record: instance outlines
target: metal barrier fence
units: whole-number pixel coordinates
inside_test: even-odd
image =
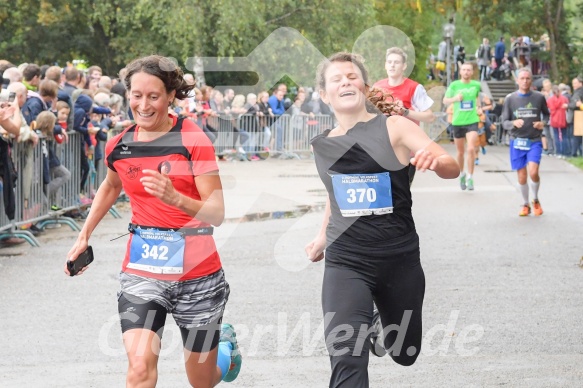
[[[332,129],[334,124],[333,116],[324,115],[302,115],[292,116],[288,115],[260,117],[253,115],[241,115],[236,118],[228,115],[207,118],[205,129],[213,142],[216,154],[221,157],[234,154],[240,159],[248,159],[253,155],[268,152],[272,155],[277,155],[281,158],[300,158],[301,155],[310,154],[310,139],[327,129]]]
[[[70,173],[70,178],[52,195],[47,196],[47,188],[43,179],[45,164],[43,160],[43,147],[49,146],[43,136],[35,147],[28,143],[13,143],[12,153],[18,178],[15,185],[16,208],[14,220],[9,220],[5,213],[2,196],[0,196],[0,240],[11,237],[23,238],[33,246],[40,246],[38,241],[31,232],[21,227],[35,224],[40,230],[50,224],[64,224],[76,231],[81,230],[76,221],[67,215],[75,211],[81,211],[90,206],[91,198],[105,177],[105,169],[98,163],[96,169],[92,159],[88,160],[89,164],[89,176],[85,185],[81,188],[82,156],[85,151],[85,145],[83,137],[80,133],[71,131],[69,135],[69,141],[56,146],[56,154],[61,163]],[[109,212],[115,217],[121,217],[114,207]],[[101,142],[97,146],[103,148],[105,143]],[[80,193],[84,193],[83,198]]]
[[[74,230],[81,230],[74,219],[66,216],[70,211],[86,209],[90,205],[91,199],[105,178],[107,169],[102,159],[95,161],[93,157],[99,153],[94,151],[88,158],[89,170],[86,182],[82,185],[82,158],[87,150],[81,133],[70,131],[68,142],[56,146],[57,155],[62,165],[70,171],[71,177],[52,198],[46,198],[43,179],[44,168],[42,146],[40,142],[35,148],[27,143],[14,143],[12,152],[15,157],[18,177],[16,184],[16,214],[14,220],[9,220],[5,214],[0,195],[0,240],[9,237],[18,237],[23,238],[32,245],[39,246],[38,242],[29,231],[21,229],[21,226],[34,223],[41,229],[50,224],[66,224]],[[284,159],[291,158],[312,157],[310,141],[316,135],[334,127],[334,117],[326,115],[285,115],[274,117],[258,117],[254,115],[242,115],[236,118],[229,116],[209,117],[204,128],[213,142],[217,156],[248,160],[255,156],[263,158],[273,155]],[[437,141],[444,136],[447,125],[444,114],[436,113],[436,120],[431,124],[420,124],[430,138]],[[105,142],[98,142],[97,146],[103,159],[104,155]],[[123,129],[117,128],[109,131],[108,137],[110,138],[120,133]],[[115,217],[121,217],[114,206],[109,212]],[[51,209],[51,205],[55,205],[57,210]]]
[[[447,137],[447,128],[449,124],[447,121],[447,112],[434,112],[435,120],[430,123],[420,122],[419,125],[429,137],[431,139],[436,142],[438,142],[443,139]]]

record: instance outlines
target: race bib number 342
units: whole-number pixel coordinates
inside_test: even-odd
[[[185,240],[180,232],[170,231],[163,231],[155,229],[145,229],[137,228],[133,234],[130,249],[130,260],[127,267],[153,273],[164,274],[183,274]]]
[[[337,174],[331,175],[334,194],[342,216],[347,217],[351,217],[388,214],[393,212],[393,205],[390,174],[387,172],[382,173],[364,174]]]

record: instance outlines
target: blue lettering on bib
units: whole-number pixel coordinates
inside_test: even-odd
[[[389,172],[365,174],[335,174],[331,175],[335,197],[341,213],[345,217],[351,217],[388,214],[393,212],[393,204],[391,186],[391,181]]]
[[[527,151],[530,150],[531,146],[531,140],[527,138],[516,138],[513,142],[513,148],[515,149]]]
[[[143,271],[160,274],[182,274],[184,265],[184,256],[185,242],[182,233],[174,231],[162,231],[154,228],[144,229],[137,227],[134,231],[130,248],[130,259],[127,267]]]
[[[460,110],[463,111],[470,111],[474,109],[474,101],[472,100],[468,101],[461,101],[460,104]]]

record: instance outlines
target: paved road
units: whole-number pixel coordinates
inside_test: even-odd
[[[544,158],[540,197],[545,213],[542,217],[518,218],[521,197],[515,187],[515,175],[508,172],[507,149],[490,147],[475,175],[475,192],[461,192],[456,181],[441,181],[432,174],[418,174],[414,186],[414,215],[421,240],[422,260],[427,280],[424,316],[424,349],[415,366],[404,368],[385,358],[371,358],[370,373],[371,387],[403,386],[428,387],[476,386],[563,387],[580,386],[583,379],[583,306],[581,295],[583,269],[578,266],[583,252],[582,236],[583,226],[583,173],[562,160]],[[323,264],[308,264],[302,249],[320,227],[324,194],[312,161],[270,161],[254,163],[222,163],[228,219],[215,233],[232,291],[225,320],[236,324],[244,355],[244,367],[233,387],[327,387],[329,367],[323,341],[320,299]],[[116,318],[117,277],[126,239],[109,240],[125,232],[129,214],[119,221],[107,215],[91,239],[97,259],[83,277],[69,279],[62,274],[64,258],[76,235],[66,227],[49,231],[41,238],[42,248],[23,247],[0,250],[0,356],[0,387],[116,387],[124,385],[126,362]],[[159,368],[159,387],[188,386],[183,367],[179,332],[170,318]],[[316,210],[294,218],[308,205]]]

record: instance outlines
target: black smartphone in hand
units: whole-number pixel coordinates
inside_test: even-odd
[[[74,276],[82,269],[92,263],[94,259],[92,247],[88,245],[88,248],[78,256],[76,260],[72,261],[67,261],[67,268],[70,272],[70,276]]]

